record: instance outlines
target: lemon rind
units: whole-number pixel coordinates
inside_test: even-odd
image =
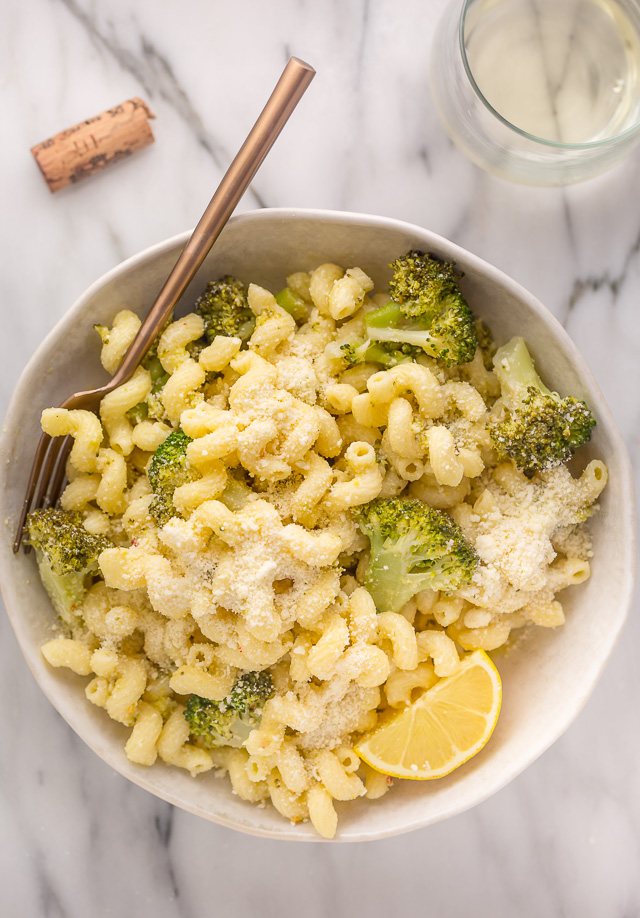
[[[496,703],[486,717],[491,726],[484,737],[470,751],[466,750],[462,758],[453,760],[454,764],[448,763],[445,768],[434,772],[425,773],[420,771],[416,772],[409,769],[389,770],[388,766],[382,768],[377,757],[369,758],[362,748],[367,746],[368,738],[354,747],[355,751],[364,762],[376,771],[387,776],[400,779],[420,781],[433,780],[447,776],[479,753],[486,745],[494,732],[500,712],[502,703],[502,681],[495,665],[484,651],[476,650],[472,654],[481,654],[484,659],[483,667],[492,673],[492,679],[497,687]],[[374,735],[375,731],[369,737]]]

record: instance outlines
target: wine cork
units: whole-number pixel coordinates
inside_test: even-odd
[[[78,182],[129,156],[154,142],[154,138],[149,122],[154,116],[145,102],[139,98],[133,98],[94,117],[81,122],[32,147],[31,151],[52,193]]]

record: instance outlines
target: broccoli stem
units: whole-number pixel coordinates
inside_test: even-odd
[[[368,348],[365,355],[365,361],[370,362],[379,363],[385,366],[391,367],[403,362],[409,362],[413,359],[411,357],[403,354],[399,351],[388,351],[378,343],[372,342]]]
[[[373,597],[378,610],[387,611],[399,611],[421,588],[421,584],[414,586],[411,579],[422,579],[413,577],[407,570],[408,548],[403,540],[399,540],[393,548],[387,548],[379,554],[372,553],[371,560],[365,578],[365,584]]]
[[[148,418],[148,404],[143,401],[134,406],[134,407],[125,413],[130,422],[135,425]]]
[[[370,326],[369,335],[373,340],[386,341],[393,343],[404,343],[419,347],[425,350],[429,347],[428,343],[431,336],[428,331],[421,329],[409,329],[376,327]]]
[[[308,309],[307,305],[302,297],[287,286],[274,296],[278,305],[285,310],[297,321],[301,321],[307,318],[308,313]]]
[[[53,571],[45,556],[38,550],[36,556],[40,577],[43,585],[59,618],[66,624],[70,626],[75,624],[78,614],[77,609],[82,603],[87,592],[84,585],[85,577],[85,572],[78,572],[74,571],[63,574],[58,574]]]
[[[395,327],[404,319],[400,304],[392,300],[384,306],[370,312],[366,314],[365,321],[367,326],[376,328]]]
[[[161,390],[169,378],[170,374],[165,371],[158,357],[154,357],[149,361],[148,368],[152,384],[152,392],[155,393]]]
[[[526,344],[522,337],[515,337],[506,344],[497,350],[493,361],[496,374],[500,382],[504,404],[511,410],[516,410],[526,393],[528,388],[532,386],[547,396],[553,393],[543,384],[536,370]]]

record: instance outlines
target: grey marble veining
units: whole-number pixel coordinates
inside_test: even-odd
[[[481,255],[523,283],[558,316],[585,355],[605,394],[636,461],[640,460],[640,210],[637,205],[640,153],[599,179],[566,190],[512,186],[477,170],[453,147],[437,119],[428,91],[429,43],[444,0],[379,0],[238,2],[157,0],[3,0],[0,93],[5,130],[0,151],[2,269],[1,406],[3,414],[18,375],[39,341],[89,283],[120,260],[193,224],[262,105],[290,52],[313,62],[319,75],[240,206],[317,206],[384,214],[422,224]],[[5,918],[102,918],[108,916],[279,918],[398,914],[513,918],[634,918],[640,914],[640,806],[638,718],[640,625],[636,611],[597,689],[573,728],[518,779],[488,802],[452,820],[396,839],[350,846],[280,844],[237,834],[170,807],[114,774],[74,735],[40,692],[24,663],[6,617],[0,616],[1,737],[0,754],[0,914]],[[51,197],[28,151],[36,141],[133,95],[142,95],[155,113],[155,145],[88,182]]]

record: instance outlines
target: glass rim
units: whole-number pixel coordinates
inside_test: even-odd
[[[563,150],[573,150],[577,151],[605,147],[637,133],[640,128],[640,112],[633,125],[625,130],[602,139],[584,142],[566,142],[550,140],[528,132],[518,127],[502,115],[488,100],[479,87],[472,72],[467,55],[465,43],[465,29],[467,14],[470,6],[478,0],[463,0],[463,3],[458,26],[458,33],[460,49],[463,65],[473,91],[486,109],[510,130],[526,139],[547,147]]]

